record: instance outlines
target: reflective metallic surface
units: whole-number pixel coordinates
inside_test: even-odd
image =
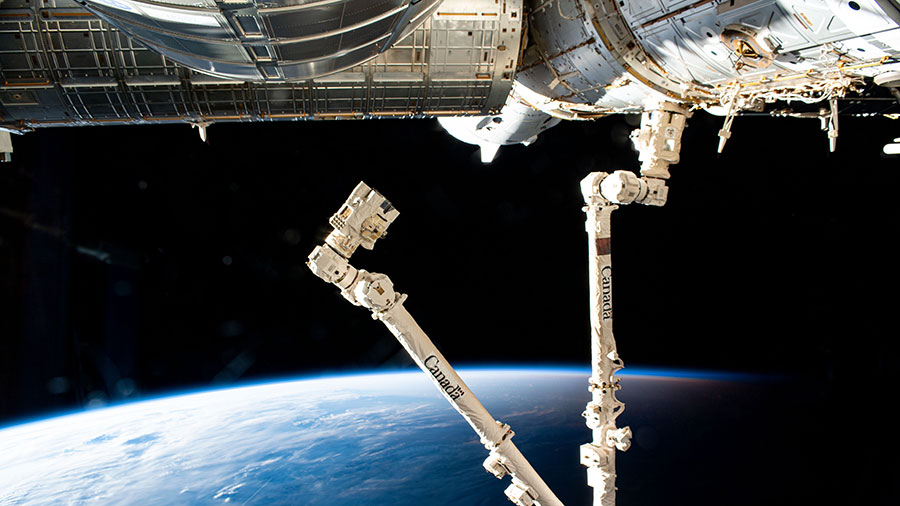
[[[897,86],[872,86],[873,79],[900,70],[900,12],[898,0],[549,0],[342,0],[91,0],[86,6],[73,0],[3,0],[0,9],[0,128],[19,131],[42,126],[179,121],[203,126],[218,121],[254,121],[402,116],[499,116],[505,104],[514,104],[536,124],[545,125],[544,113],[559,119],[591,119],[608,114],[654,111],[665,101],[727,117],[719,138],[723,147],[735,114],[767,112],[776,116],[812,114],[823,119],[832,150],[837,136],[837,114],[897,114]],[[496,139],[499,129],[492,127],[490,144],[530,141],[536,133],[529,122],[510,121],[504,139]],[[455,136],[484,140],[480,120],[459,123]],[[862,111],[855,95],[868,101]]]
[[[900,48],[900,13],[896,0],[649,0],[613,1],[555,0],[551,2],[529,1],[530,34],[534,43],[528,47],[516,80],[535,93],[530,102],[548,113],[567,118],[589,118],[601,114],[642,111],[656,101],[686,102],[706,108],[724,107],[737,99],[739,111],[777,100],[815,102],[846,95],[865,78],[898,69]]]
[[[325,75],[364,62],[389,47],[424,21],[440,2],[436,0],[305,0],[238,0],[218,3],[212,0],[167,0],[161,3],[153,0],[87,0],[86,8],[143,44],[177,62],[196,70],[216,76],[246,80],[301,80]]]
[[[512,84],[521,41],[521,2],[496,3],[492,0],[445,0],[439,9],[384,52],[340,72],[302,81],[223,79],[192,70],[145,46],[71,0],[50,0],[36,7],[27,0],[5,0],[0,9],[0,126],[16,131],[45,126],[185,122],[253,121],[486,114],[503,106]],[[283,38],[302,36],[301,28],[275,23]],[[197,38],[224,29],[221,24],[215,26],[195,25]],[[202,51],[218,51],[219,46],[207,44]],[[271,26],[276,12],[263,16]],[[220,47],[244,48],[249,46],[224,44]],[[205,7],[192,6],[195,12],[204,12]],[[254,62],[242,68],[260,68]],[[296,6],[282,5],[287,13]]]

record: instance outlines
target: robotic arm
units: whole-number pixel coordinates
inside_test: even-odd
[[[628,171],[616,171],[610,174],[603,173],[602,177],[593,177],[596,186],[584,196],[595,194],[606,201],[607,205],[636,203],[654,206],[662,206],[667,202],[668,188],[665,181],[670,177],[668,165],[678,163],[680,158],[681,137],[690,113],[682,106],[669,102],[663,102],[643,113],[640,128],[632,132],[631,139],[641,163],[640,176]]]
[[[586,229],[588,233],[590,294],[591,348],[591,376],[588,383],[591,397],[583,414],[587,426],[592,432],[592,442],[581,445],[580,451],[581,463],[587,467],[587,482],[594,490],[594,506],[614,506],[616,495],[616,450],[625,451],[630,447],[631,431],[629,427],[616,428],[616,419],[624,409],[624,404],[614,396],[620,386],[615,374],[625,366],[618,355],[612,329],[613,314],[610,223],[611,212],[618,208],[617,202],[623,203],[637,201],[631,187],[620,182],[630,181],[629,177],[639,181],[635,175],[629,172],[620,171],[612,174],[593,172],[581,181],[581,189],[585,199]],[[606,197],[607,193],[619,200]]]
[[[631,135],[642,165],[640,177],[632,172],[592,173],[580,183],[585,198],[589,238],[592,351],[590,389],[592,397],[583,414],[593,434],[593,441],[581,446],[581,463],[587,467],[587,482],[594,490],[594,506],[615,506],[615,453],[630,448],[631,432],[630,427],[616,428],[616,419],[625,406],[614,396],[619,387],[615,373],[622,368],[612,331],[612,278],[610,240],[610,214],[621,204],[637,203],[658,206],[666,204],[668,190],[664,181],[669,178],[668,165],[679,162],[680,140],[689,112],[678,104],[663,103],[643,114],[641,128]],[[337,286],[348,301],[372,311],[373,318],[382,321],[447,400],[463,417],[480,437],[489,454],[483,465],[487,471],[499,478],[511,474],[512,482],[504,493],[517,506],[562,506],[560,502],[512,442],[513,432],[509,426],[493,419],[404,307],[406,296],[395,292],[387,275],[358,270],[348,260],[359,246],[372,250],[376,240],[382,237],[399,213],[381,194],[361,182],[329,222],[334,229],[310,255],[307,265],[320,278]]]
[[[632,142],[641,162],[641,178],[628,171],[617,171],[602,179],[599,188],[599,193],[612,204],[623,204],[636,203],[655,206],[661,206],[666,203],[668,191],[665,182],[670,176],[668,169],[669,165],[678,163],[680,159],[681,138],[690,112],[681,105],[670,102],[663,102],[645,111],[642,115],[640,128],[633,131],[631,135]]]
[[[349,258],[359,245],[371,250],[376,240],[384,236],[388,227],[399,214],[381,194],[361,182],[330,222],[334,229],[325,240],[325,244],[316,247],[309,257],[307,264],[314,274],[341,289],[342,295],[352,303],[371,310],[373,319],[382,321],[450,404],[458,411],[479,436],[489,454],[483,465],[487,471],[500,479],[509,474],[513,480],[504,494],[517,506],[562,506],[562,504],[540,477],[511,440],[514,434],[510,427],[494,419],[475,396],[403,306],[406,296],[395,292],[391,281],[386,275],[359,270],[349,264]]]
[[[643,113],[640,129],[634,131],[631,137],[641,162],[641,177],[629,171],[593,172],[580,182],[587,216],[586,229],[589,235],[589,267],[592,335],[591,344],[591,375],[589,386],[592,397],[583,414],[593,436],[592,442],[581,445],[581,463],[587,467],[587,482],[594,490],[594,506],[615,506],[616,450],[625,451],[630,447],[632,434],[630,427],[616,428],[616,419],[624,409],[624,404],[615,395],[620,386],[615,374],[625,366],[618,355],[612,329],[613,317],[610,216],[618,205],[636,203],[661,207],[666,203],[668,191],[665,181],[669,178],[668,165],[679,162],[681,137],[689,112],[681,105],[665,102]]]

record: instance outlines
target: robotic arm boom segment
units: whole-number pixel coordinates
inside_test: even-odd
[[[377,239],[384,236],[387,228],[399,214],[381,194],[361,182],[330,222],[334,229],[325,240],[325,244],[316,247],[309,257],[307,265],[320,278],[339,287],[343,296],[355,305],[371,309],[373,318],[382,321],[446,399],[463,417],[480,437],[481,441],[490,453],[484,463],[485,469],[499,479],[511,474],[512,482],[505,491],[506,496],[517,506],[563,506],[510,439],[515,435],[510,427],[494,419],[459,376],[404,307],[406,296],[396,293],[387,275],[358,270],[347,261],[359,245],[371,250]]]

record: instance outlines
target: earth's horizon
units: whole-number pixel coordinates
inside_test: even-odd
[[[419,370],[317,375],[179,393],[20,423],[0,430],[0,504],[293,504],[316,505],[421,504],[446,505],[508,504],[502,492],[509,480],[496,480],[480,467],[487,453],[469,427]],[[650,504],[671,494],[654,484],[658,472],[691,472],[684,459],[711,451],[714,459],[727,457],[718,443],[681,453],[681,444],[701,442],[676,435],[688,424],[711,425],[704,438],[721,429],[721,421],[694,420],[699,411],[715,412],[728,407],[730,397],[744,395],[755,383],[752,376],[726,373],[638,368],[624,370],[619,398],[627,403],[618,425],[632,425],[635,447],[618,458],[619,505]],[[468,366],[457,370],[494,417],[512,426],[518,446],[564,504],[590,504],[590,495],[577,447],[591,439],[580,413],[590,396],[587,390],[588,368],[572,366]],[[697,477],[680,484],[686,491],[697,485]],[[716,477],[700,477],[699,482],[712,482]],[[744,495],[732,503],[743,504]]]

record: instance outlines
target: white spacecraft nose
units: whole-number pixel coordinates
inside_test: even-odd
[[[882,151],[886,154],[895,155],[900,154],[900,138],[895,138],[893,142],[885,145]]]
[[[518,94],[519,88],[514,84],[513,89],[499,113],[487,116],[443,117],[437,119],[442,127],[453,137],[463,142],[480,146],[482,163],[490,163],[494,158],[500,146],[518,144],[528,146],[533,143],[541,132],[558,124],[561,120],[536,109],[524,102]]]
[[[480,146],[480,155],[482,163],[491,163],[495,157],[500,147],[500,144],[488,143],[481,143]]]

